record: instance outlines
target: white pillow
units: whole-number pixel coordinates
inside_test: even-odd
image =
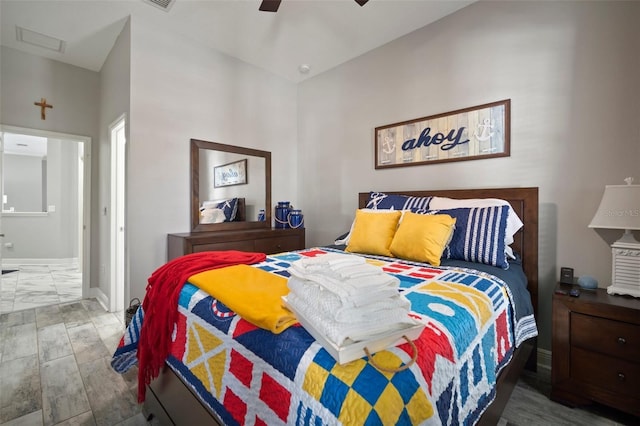
[[[222,209],[212,208],[202,208],[200,211],[200,223],[203,224],[221,223],[225,221],[225,214]]]
[[[355,222],[355,218],[351,225],[349,232],[345,238],[335,240],[334,243],[336,245],[347,245],[351,236]],[[366,212],[382,214],[386,214],[395,212],[398,210],[388,209],[370,209],[364,208],[359,210]],[[398,226],[402,220],[404,213],[411,210],[401,210],[401,215]]]
[[[437,210],[459,208],[486,207],[508,205],[509,206],[506,226],[505,245],[505,252],[508,257],[515,259],[512,248],[510,246],[514,241],[513,235],[523,226],[523,223],[511,206],[506,200],[490,198],[482,199],[454,199],[443,197],[433,197],[429,204],[429,210]]]

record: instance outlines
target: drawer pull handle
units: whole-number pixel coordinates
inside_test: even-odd
[[[624,382],[626,379],[625,375],[622,373],[618,373],[618,380],[622,382]]]
[[[622,337],[618,337],[617,342],[622,345],[626,344],[626,339]]]

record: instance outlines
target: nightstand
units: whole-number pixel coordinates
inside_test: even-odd
[[[613,407],[636,416],[640,416],[640,300],[629,296],[610,296],[605,289],[590,290],[580,289],[580,297],[553,293],[552,382],[551,399],[572,406],[584,405],[594,401]],[[556,288],[568,292],[572,288],[578,287],[559,283]]]

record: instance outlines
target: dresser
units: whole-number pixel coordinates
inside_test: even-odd
[[[552,384],[551,399],[572,406],[583,405],[595,401],[640,417],[640,299],[624,296],[610,296],[605,289],[589,290],[581,289],[579,297],[573,297],[568,294],[568,290],[579,287],[559,283],[553,296],[552,369]]]
[[[269,254],[297,250],[305,248],[305,228],[287,229],[277,229],[262,228],[258,229],[179,233],[168,234],[168,260],[187,254],[206,251],[235,250],[257,252]]]

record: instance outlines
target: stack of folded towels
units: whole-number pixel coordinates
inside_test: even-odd
[[[288,281],[289,293],[287,297],[288,303],[292,308],[306,319],[308,323],[337,346],[341,346],[345,343],[373,339],[389,332],[406,328],[417,323],[409,316],[410,302],[398,292],[399,279],[383,272],[381,268],[367,263],[364,258],[347,254],[331,253],[325,255],[301,259],[292,263],[289,269],[290,277]]]

